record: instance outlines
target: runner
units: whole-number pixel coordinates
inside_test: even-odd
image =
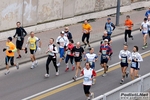
[[[30,38],[29,36],[26,44],[26,48],[25,46],[26,50],[29,43],[30,53],[30,57],[32,62],[31,69],[35,68],[36,67],[38,63],[35,57],[36,50],[40,51],[41,49],[41,42],[39,38],[35,36],[34,37],[34,33],[32,30],[30,33]],[[39,42],[39,47],[37,47],[37,42]]]
[[[108,36],[107,31],[104,31],[104,36],[103,34],[101,44],[103,44],[105,39],[108,39],[108,44],[111,45],[112,41],[110,36]]]
[[[18,56],[17,59],[20,58],[21,58],[20,50],[24,50],[25,52],[26,53],[27,53],[27,49],[23,48],[22,47],[24,42],[24,38],[27,34],[27,33],[24,29],[24,28],[20,26],[22,24],[19,22],[16,23],[17,26],[15,35],[13,37],[15,38],[17,34],[17,37],[16,44]]]
[[[86,54],[84,60],[84,61],[89,62],[92,69],[95,69],[95,63],[98,59],[98,57],[94,52],[94,48],[89,48],[89,51],[91,52],[87,53]],[[96,80],[97,79],[93,79],[92,84],[95,84]]]
[[[65,60],[66,66],[66,70],[64,71],[68,71],[69,69],[69,65],[68,62],[70,58],[70,62],[72,65],[72,71],[75,69],[73,60],[74,56],[73,52],[72,51],[72,50],[74,46],[73,42],[74,44],[74,41],[73,40],[69,40],[69,43],[66,49],[67,51],[66,59]]]
[[[84,47],[85,49],[88,43],[89,48],[90,46],[89,40],[90,36],[90,32],[92,31],[92,27],[91,26],[88,22],[89,21],[85,20],[83,25],[82,26],[82,31],[83,33],[82,38],[82,42],[84,43]],[[85,39],[86,37],[86,41],[85,43]]]
[[[107,18],[107,22],[105,24],[105,29],[107,32],[108,36],[112,37],[111,36],[113,30],[114,32],[115,26],[111,21],[111,18]]]
[[[125,43],[123,44],[127,44],[127,34],[130,39],[131,37],[133,41],[133,36],[131,34],[132,29],[133,25],[133,24],[132,20],[131,20],[129,15],[126,16],[125,25],[125,36],[124,40],[125,38]]]
[[[92,84],[92,80],[96,78],[96,71],[95,73],[94,69],[90,68],[90,63],[88,62],[85,63],[85,68],[82,69],[80,76],[83,76],[83,86],[84,92],[87,98],[87,100],[92,100],[94,97],[94,93],[89,91],[91,90],[90,89]]]
[[[133,51],[131,55],[132,59],[130,71],[131,78],[133,81],[136,76],[138,79],[139,75],[138,72],[140,69],[140,62],[144,61],[143,60],[142,56],[140,56],[142,55],[138,53],[138,48],[139,47],[135,46],[133,47]]]
[[[150,24],[150,16],[149,14],[148,18],[149,26]],[[148,30],[149,36],[150,39],[150,26],[149,28],[149,32]]]
[[[119,56],[119,58],[121,62],[120,61],[122,75],[122,80],[121,78],[120,84],[123,84],[124,82],[125,77],[128,77],[129,73],[127,70],[128,66],[128,63],[131,59],[131,53],[132,52],[128,51],[128,46],[126,45],[124,45],[124,49],[120,51]]]
[[[3,53],[5,50],[6,52],[5,62],[7,71],[6,70],[5,75],[9,74],[10,73],[9,69],[9,65],[8,64],[10,60],[10,64],[13,66],[16,66],[17,69],[19,69],[19,65],[14,63],[14,52],[17,50],[16,47],[12,42],[12,37],[8,37],[6,44],[6,48],[3,49]]]
[[[81,71],[81,64],[80,66],[82,59],[82,54],[84,54],[84,49],[80,46],[80,42],[78,42],[77,41],[76,46],[73,47],[72,51],[74,54],[74,56],[76,68],[75,76],[72,78],[75,82],[78,74],[79,68]]]
[[[58,62],[57,66],[60,66],[60,64],[64,58],[65,50],[67,46],[69,43],[69,41],[67,37],[65,36],[64,35],[64,31],[61,31],[60,34],[61,35],[57,37],[56,42],[59,46],[59,51],[60,55],[59,64]]]
[[[149,22],[148,24],[147,18],[144,18],[144,23],[143,21],[140,28],[140,32],[142,29],[143,39],[143,47],[142,48],[143,50],[148,47],[147,41],[148,31],[150,27]]]
[[[101,54],[101,61],[100,65],[101,65],[103,69],[104,67],[104,74],[102,75],[103,77],[106,76],[106,71],[108,71],[108,65],[107,65],[109,58],[110,60],[110,55],[112,54],[112,50],[110,46],[108,44],[108,39],[105,39],[104,42],[105,43],[101,45],[100,48],[99,54]]]
[[[54,39],[52,38],[51,37],[49,42],[51,43],[48,45],[48,50],[45,52],[48,53],[48,57],[46,63],[46,72],[45,76],[46,78],[50,76],[49,73],[49,65],[51,61],[53,61],[53,65],[54,65],[56,71],[56,75],[60,75],[59,74],[58,66],[56,64],[57,60],[56,53],[58,53],[58,51],[56,45],[54,43]]]
[[[65,34],[65,36],[69,39],[67,40],[72,40],[72,36],[71,32],[70,32],[68,27],[65,27],[65,32],[64,30]]]
[[[148,11],[146,11],[145,15],[147,19],[150,14],[150,6]]]

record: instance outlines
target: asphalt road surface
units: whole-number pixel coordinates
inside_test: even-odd
[[[4,74],[5,70],[0,72],[0,100],[21,100],[28,97],[38,93],[54,87],[69,81],[72,80],[73,75],[74,77],[75,71],[74,71],[69,70],[68,72],[65,72],[65,68],[66,66],[64,62],[62,62],[60,68],[59,67],[60,72],[60,76],[55,76],[55,70],[52,64],[50,64],[50,77],[48,78],[44,78],[45,72],[45,66],[46,58],[45,58],[38,60],[39,64],[35,69],[30,69],[31,62],[24,64],[20,65],[20,69],[16,71],[16,68],[11,68],[10,70],[10,74],[6,76]],[[34,96],[31,100],[40,100],[40,98],[43,100],[86,100],[85,96],[83,92],[82,84],[82,80],[77,80],[79,81],[73,82],[65,86],[63,86],[55,90],[53,90],[38,96],[35,98]],[[109,72],[107,76],[103,78],[104,77],[101,77],[102,72],[99,72],[98,75],[97,79],[96,84],[91,87],[91,91],[95,92],[95,96],[97,96],[109,91],[121,85],[119,84],[121,77],[121,75],[120,66],[117,65],[109,69]],[[109,65],[115,64],[115,63],[119,62],[118,56],[119,52],[123,47],[124,40],[123,37],[125,36],[122,35],[112,38],[113,43],[112,44],[113,53],[111,62],[109,60]],[[142,35],[139,31],[135,31],[134,33],[133,31],[134,39],[135,40],[128,39],[129,50],[132,51],[133,46],[135,45],[139,46],[139,52],[141,53],[145,52],[149,50],[149,46],[145,51],[141,49],[143,44],[142,39]],[[144,62],[141,63],[141,69],[139,73],[143,75],[150,72],[149,66],[149,61],[150,57],[147,53],[144,57]],[[98,53],[99,49],[99,42],[96,43],[91,44],[91,46],[95,48],[95,53],[99,54]],[[96,63],[96,70],[102,69],[101,68],[99,64],[101,62],[98,60]],[[129,77],[128,79],[125,80],[125,83],[131,81]],[[83,60],[82,63],[82,68],[85,62]],[[71,70],[71,65],[70,68]]]

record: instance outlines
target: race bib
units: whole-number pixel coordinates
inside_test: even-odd
[[[103,60],[104,59],[108,58],[106,56],[102,56]]]
[[[69,51],[68,49],[67,54],[70,55],[71,53],[70,49]]]
[[[106,50],[102,50],[102,54],[106,55]]]
[[[75,57],[79,57],[79,52],[75,52]]]
[[[84,77],[84,81],[87,82],[90,80],[89,77]]]
[[[64,42],[60,42],[60,46],[64,46]]]
[[[122,58],[121,61],[122,63],[126,63],[126,58]]]
[[[92,60],[90,63],[89,61],[90,65],[94,65],[93,64]]]
[[[87,30],[83,29],[85,30],[82,32],[87,33]]]
[[[17,38],[18,41],[21,41],[21,37],[19,35]]]
[[[110,32],[111,32],[111,27],[107,27],[107,31]]]
[[[132,67],[136,68],[136,62],[132,62],[131,65]]]
[[[129,27],[125,26],[127,27],[124,29],[129,30]]]
[[[30,44],[30,47],[33,48],[34,48],[34,44]]]

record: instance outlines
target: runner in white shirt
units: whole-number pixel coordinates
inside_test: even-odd
[[[86,61],[85,66],[82,70],[80,76],[83,76],[83,86],[84,92],[87,98],[87,100],[90,100],[94,98],[94,93],[93,93],[89,91],[91,87],[92,83],[92,81],[96,76],[96,71],[95,73],[94,69],[90,68],[90,64],[91,63],[87,62]]]
[[[60,64],[62,61],[64,57],[65,49],[69,43],[69,41],[67,37],[65,36],[64,35],[64,31],[61,31],[60,33],[60,37],[59,35],[58,38],[57,37],[56,42],[59,46],[59,51],[60,55],[59,64],[58,62],[57,66],[60,66]]]
[[[95,69],[95,63],[98,59],[98,57],[94,52],[94,48],[89,48],[89,50],[90,52],[85,54],[85,56],[84,60],[87,62],[89,62],[92,69]],[[93,83],[91,84],[95,84],[96,80],[97,79],[93,79]]]
[[[132,58],[130,72],[131,78],[133,81],[135,77],[139,77],[138,72],[140,69],[140,62],[144,61],[143,60],[142,56],[140,56],[142,55],[138,53],[138,47],[136,46],[133,47],[133,53],[132,51],[131,56]]]
[[[131,59],[131,53],[132,52],[128,51],[128,47],[125,43],[124,48],[124,49],[120,51],[119,56],[121,68],[122,74],[122,78],[120,82],[120,84],[123,84],[124,82],[125,77],[128,77],[129,72],[127,72],[128,64],[128,63]]]
[[[144,18],[144,22],[142,22],[140,29],[141,32],[142,30],[143,38],[143,45],[142,49],[145,50],[143,49],[147,48],[148,44],[147,46],[147,41],[148,31],[150,27],[149,22],[148,24],[147,18]]]
[[[50,38],[50,44],[48,46],[48,50],[45,52],[49,55],[48,56],[46,63],[46,72],[45,76],[46,78],[49,77],[49,65],[51,61],[53,61],[53,65],[54,65],[56,71],[56,75],[60,75],[59,74],[58,66],[56,64],[57,60],[56,55],[58,52],[56,45],[54,43],[54,39],[52,38]]]

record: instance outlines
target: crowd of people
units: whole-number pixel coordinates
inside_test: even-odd
[[[88,20],[85,20],[82,26],[82,32],[83,34],[81,39],[84,45],[83,47],[82,47],[80,42],[78,42],[74,43],[72,34],[70,32],[68,27],[65,27],[64,31],[61,31],[55,42],[54,38],[50,38],[46,53],[48,54],[47,60],[45,66],[46,64],[46,72],[45,76],[47,79],[50,75],[49,70],[49,65],[51,61],[52,61],[56,71],[56,74],[58,77],[59,73],[59,66],[61,66],[61,61],[65,60],[66,67],[65,71],[67,72],[70,69],[69,64],[69,59],[72,67],[72,71],[75,70],[75,75],[71,78],[75,81],[76,81],[80,70],[81,72],[80,76],[83,76],[83,87],[86,97],[87,95],[87,100],[92,100],[90,99],[94,97],[94,93],[93,93],[89,91],[92,84],[95,84],[96,80],[95,63],[98,59],[98,55],[94,52],[94,48],[92,47],[91,46],[89,40],[92,29],[91,25],[88,22]],[[40,51],[41,49],[42,42],[41,42],[40,38],[36,37],[34,33],[35,32],[30,32],[30,35],[27,40],[26,45],[27,46],[23,47],[24,39],[26,37],[27,33],[21,25],[21,24],[22,23],[18,22],[16,24],[17,26],[15,35],[13,37],[15,38],[17,35],[16,41],[16,45],[12,42],[13,38],[9,36],[6,43],[6,47],[3,49],[3,53],[5,50],[6,54],[5,62],[7,71],[6,69],[5,75],[9,74],[10,73],[9,68],[9,61],[12,66],[16,66],[17,69],[19,69],[19,65],[18,63],[14,63],[14,56],[16,55],[13,53],[17,51],[18,57],[17,55],[17,59],[21,58],[20,50],[24,50],[26,54],[30,50],[30,57],[32,62],[31,69],[35,68],[38,64],[37,60],[36,59],[35,54],[37,50]],[[119,55],[120,63],[122,74],[122,78],[120,82],[120,85],[124,83],[125,78],[129,76],[129,72],[127,70],[129,63],[131,63],[130,68],[130,75],[132,80],[140,76],[138,72],[140,68],[140,62],[144,60],[142,58],[140,54],[139,52],[138,54],[138,46],[134,46],[132,52],[128,51],[127,37],[134,39],[132,35],[131,34],[133,25],[134,25],[132,20],[131,20],[129,14],[128,16],[127,14],[126,19],[124,24],[125,28],[124,38],[125,42],[123,48],[120,52]],[[112,40],[111,41],[111,36],[116,27],[115,26],[111,21],[111,18],[108,18],[106,24],[105,22],[104,31],[105,29],[103,37],[102,35],[102,40],[100,43],[99,56],[100,54],[100,65],[104,70],[104,72],[102,76],[104,77],[108,74],[107,73],[109,67],[107,63],[110,60],[113,53],[111,46]],[[147,11],[145,15],[146,17],[142,23],[140,29],[141,32],[142,30],[143,38],[143,45],[142,49],[148,48],[147,47],[147,40],[148,34],[150,38],[150,9],[149,7],[149,11]],[[81,65],[82,58],[86,61],[85,66],[83,69]],[[84,49],[88,46],[89,52],[85,53]],[[57,55],[59,52],[59,59],[57,62]],[[86,43],[85,41],[86,38]],[[58,49],[57,47],[58,44]]]

